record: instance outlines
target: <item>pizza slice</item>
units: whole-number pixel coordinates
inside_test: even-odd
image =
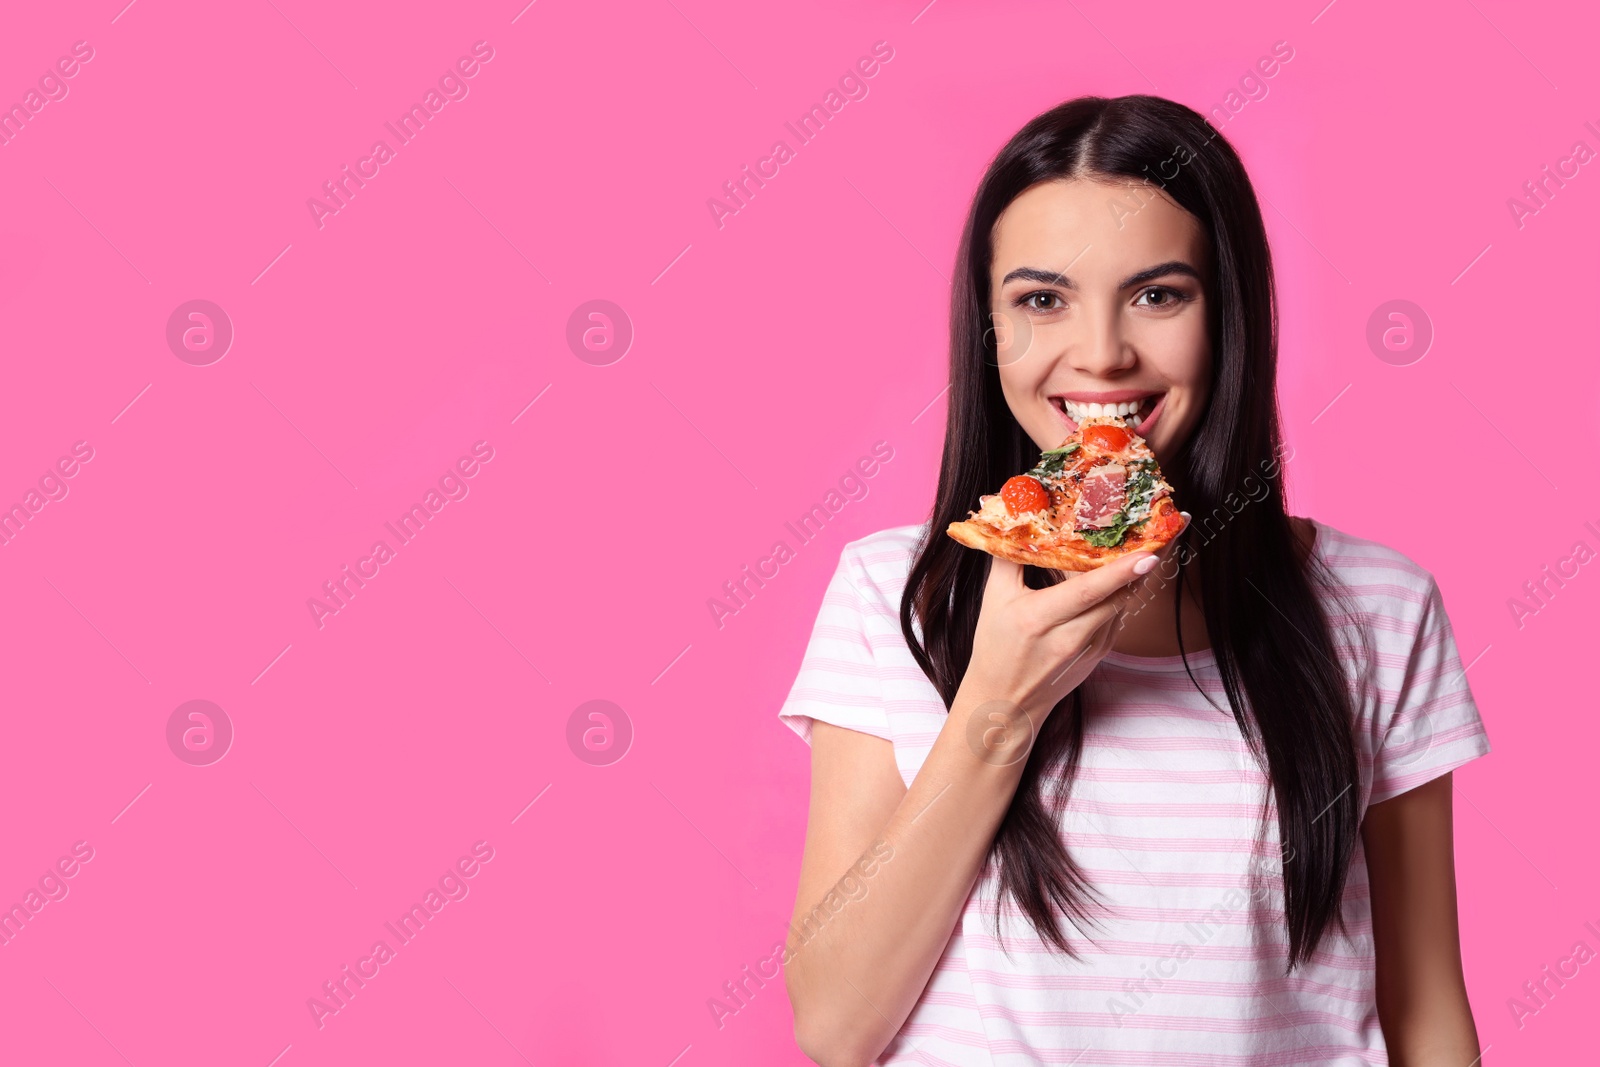
[[[1038,466],[1007,481],[999,493],[981,496],[979,509],[946,530],[958,542],[1010,561],[1068,571],[1089,571],[1137,550],[1160,550],[1180,533],[1185,523],[1171,498],[1172,488],[1162,477],[1157,460],[1145,441],[1120,416],[1087,417],[1059,447],[1043,452]]]

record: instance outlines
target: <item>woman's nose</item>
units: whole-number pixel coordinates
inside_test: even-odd
[[[1132,347],[1126,340],[1114,318],[1110,316],[1094,316],[1086,319],[1083,331],[1073,342],[1068,353],[1068,359],[1075,369],[1091,375],[1103,376],[1126,370],[1136,364],[1137,356]]]

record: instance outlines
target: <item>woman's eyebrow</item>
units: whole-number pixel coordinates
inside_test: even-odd
[[[1117,288],[1124,289],[1161,277],[1174,274],[1184,275],[1201,282],[1200,274],[1190,265],[1182,261],[1168,261],[1140,271],[1123,280]],[[1022,267],[1009,272],[1002,281],[1002,287],[1014,280],[1023,280],[1058,286],[1070,290],[1077,290],[1077,285],[1071,278],[1057,272],[1031,267]]]

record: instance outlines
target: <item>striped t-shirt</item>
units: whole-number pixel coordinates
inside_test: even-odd
[[[1287,978],[1281,862],[1294,854],[1279,847],[1275,804],[1261,827],[1259,805],[1270,791],[1232,716],[1206,702],[1176,657],[1135,657],[1112,652],[1087,679],[1084,752],[1060,826],[1065,843],[1106,905],[1100,926],[1082,931],[1063,918],[1062,929],[1084,958],[1078,963],[1041,940],[1008,896],[996,939],[997,881],[989,864],[973,888],[932,977],[898,1034],[876,1062],[882,1065],[1073,1065],[1081,1067],[1233,1067],[1237,1065],[1388,1064],[1374,998],[1375,959],[1366,858],[1359,838],[1342,899],[1345,935],[1334,924],[1311,958]],[[1430,573],[1397,551],[1317,523],[1314,551],[1330,566],[1347,596],[1330,610],[1336,650],[1346,661],[1358,710],[1359,810],[1407,791],[1490,751],[1436,583]],[[903,781],[912,782],[946,720],[946,707],[906,647],[897,619],[900,599],[921,526],[884,530],[846,545],[827,591],[798,675],[779,716],[809,744],[813,718],[889,739]],[[1193,675],[1223,710],[1229,705],[1210,649],[1188,656]]]

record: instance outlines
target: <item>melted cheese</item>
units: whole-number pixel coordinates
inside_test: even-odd
[[[1051,513],[1049,509],[1034,510],[1013,516],[999,493],[980,497],[980,509],[972,517],[1005,533],[1020,527],[1027,527],[1037,535],[1055,534],[1056,528],[1051,521]]]

